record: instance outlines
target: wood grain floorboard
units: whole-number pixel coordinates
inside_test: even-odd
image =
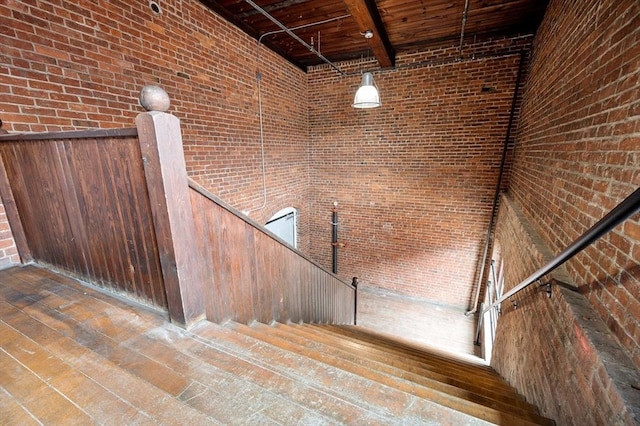
[[[54,424],[191,425],[225,424],[276,425],[485,425],[485,421],[422,397],[457,398],[481,386],[477,385],[446,393],[453,383],[448,383],[432,391],[425,386],[443,372],[462,368],[463,363],[441,361],[436,353],[433,367],[426,366],[412,346],[398,343],[396,348],[376,348],[365,333],[359,343],[355,341],[348,330],[293,325],[274,327],[259,325],[249,326],[231,322],[221,325],[203,321],[188,331],[168,323],[166,314],[106,293],[44,268],[30,265],[0,271],[0,423],[4,425]],[[416,306],[395,295],[368,294],[361,301],[360,322],[373,327],[397,316],[427,323],[447,322],[446,316],[425,320],[425,311],[409,314]],[[479,407],[484,402],[498,406],[488,398],[475,397],[470,402],[484,419],[496,419],[496,409]],[[526,407],[515,397],[503,402],[519,407],[524,415]],[[430,368],[439,371],[426,381],[419,375]],[[484,366],[477,365],[481,383],[486,386]],[[393,327],[381,330],[405,333],[395,320]],[[450,340],[465,341],[466,329]],[[385,367],[376,368],[386,358],[392,358]],[[358,355],[350,356],[354,347],[360,348]],[[505,419],[514,420],[513,415],[505,412]],[[435,337],[426,339],[431,346]],[[372,319],[375,311],[381,319]]]
[[[477,325],[474,317],[465,317],[465,308],[445,305],[424,299],[403,295],[387,290],[361,286],[358,290],[358,305],[357,322],[359,326],[406,339],[427,346],[441,349],[449,352],[477,357],[481,356],[480,347],[473,344]]]

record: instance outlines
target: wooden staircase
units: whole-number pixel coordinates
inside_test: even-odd
[[[249,326],[231,322],[219,325],[204,320],[188,331],[169,324],[162,315],[96,291],[44,269],[29,266],[0,271],[0,416],[5,424],[276,424],[286,425],[363,424],[410,425],[551,424],[488,367],[351,326],[343,326],[253,323]]]

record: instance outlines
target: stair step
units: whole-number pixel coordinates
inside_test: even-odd
[[[248,335],[272,345],[336,367],[349,372],[358,377],[364,377],[385,387],[393,388],[405,394],[418,396],[422,400],[432,401],[443,406],[490,422],[497,423],[508,421],[512,424],[549,424],[547,420],[532,412],[515,407],[507,411],[503,411],[426,387],[395,377],[390,376],[355,363],[333,357],[320,351],[311,350],[295,344],[289,339],[277,337],[268,331],[269,327],[258,324],[251,327],[234,323],[231,327]],[[366,394],[364,398],[370,398],[371,394]]]
[[[219,325],[204,321],[187,331],[170,324],[162,314],[82,285],[71,279],[34,266],[25,266],[12,272],[0,271],[0,363],[0,412],[6,424],[75,423],[127,424],[308,424],[327,425],[350,424],[425,425],[454,424],[458,425],[511,424],[554,424],[536,415],[535,408],[516,395],[508,392],[506,383],[499,381],[486,387],[448,375],[471,368],[463,362],[445,360],[441,353],[427,358],[415,347],[383,337],[379,348],[374,345],[376,335],[367,332],[358,340],[361,330],[342,327],[285,324],[247,326],[231,322]],[[491,370],[482,365],[478,370],[483,381],[490,383]]]
[[[306,395],[311,398],[319,399],[323,396],[314,395],[305,384],[298,383],[256,363],[246,357],[236,355],[225,349],[221,342],[227,338],[225,334],[213,331],[218,326],[208,323],[210,339],[204,339],[196,333],[166,326],[150,331],[126,343],[137,348],[148,357],[166,364],[182,375],[196,376],[200,379],[181,394],[180,398],[193,407],[225,423],[261,424],[265,422],[282,424],[303,423],[334,424],[335,420],[318,410],[306,406],[306,401],[300,397]],[[325,398],[323,408],[337,410],[340,404]]]
[[[235,356],[218,352],[182,330],[152,316],[150,321],[142,320],[125,305],[124,309],[99,298],[85,299],[82,304],[76,303],[77,289],[61,288],[42,281],[36,297],[13,293],[9,296],[13,300],[24,300],[22,309],[45,321],[71,341],[86,346],[84,353],[95,357],[96,363],[88,368],[95,368],[99,362],[118,369],[113,375],[129,375],[142,383],[149,384],[168,394],[156,393],[154,400],[172,401],[169,406],[179,404],[185,408],[170,409],[165,418],[161,411],[156,418],[163,423],[181,424],[184,417],[189,424],[242,423],[272,423],[289,424],[293,423],[336,424],[336,420],[315,411],[293,401],[289,394],[312,396],[321,403],[321,410],[343,411],[340,423],[350,415],[365,422],[373,421],[364,413],[358,413],[351,405],[339,400],[333,401],[321,394],[312,395],[307,386],[280,377],[251,363],[243,362]],[[271,389],[278,386],[285,390],[284,396],[275,394]],[[188,412],[197,413],[192,422]],[[142,406],[133,412],[144,411]],[[185,411],[186,417],[176,414]],[[141,394],[151,393],[141,389]]]
[[[419,423],[426,424],[481,424],[479,420],[438,405],[432,402],[423,400],[361,377],[267,343],[250,335],[252,329],[244,325],[230,322],[224,325],[227,330],[226,335],[222,338],[217,325],[209,324],[197,325],[195,333],[213,344],[222,344],[236,356],[247,357],[279,374],[290,378],[297,383],[307,383],[316,394],[320,393],[324,399],[330,398],[342,402],[347,406],[331,415],[340,423],[409,424]],[[305,395],[302,391],[299,396],[314,405],[319,404],[323,409],[328,404],[311,395]]]
[[[395,354],[400,355],[404,358],[411,359],[437,366],[442,369],[450,369],[456,371],[473,371],[476,376],[488,378],[491,381],[497,381],[506,385],[506,382],[501,378],[496,376],[495,371],[489,366],[457,359],[447,354],[442,354],[433,348],[421,347],[403,341],[365,328],[355,326],[325,325],[315,325],[314,323],[313,327],[320,328],[323,332],[327,332],[341,335],[348,339],[352,339],[359,343]],[[428,355],[424,350],[428,349]]]
[[[443,363],[438,360],[427,357],[423,354],[419,357],[409,355],[405,356],[403,352],[394,350],[383,345],[379,347],[371,342],[359,340],[353,333],[347,333],[344,329],[337,330],[330,326],[309,325],[310,330],[316,330],[318,336],[323,334],[337,337],[340,347],[360,350],[368,356],[379,361],[385,362],[395,367],[419,374],[429,375],[433,373],[446,376],[456,382],[467,382],[477,388],[486,388],[498,393],[511,391],[512,387],[496,374],[487,373],[486,369],[481,370],[477,376],[473,374],[470,378],[469,372],[474,371],[469,363],[458,368],[450,363]]]
[[[425,370],[421,370],[419,374],[389,364],[384,358],[374,359],[368,351],[364,354],[350,346],[344,347],[341,340],[325,333],[317,332],[310,327],[303,325],[291,324],[287,325],[275,324],[276,333],[283,338],[287,338],[306,348],[358,363],[375,371],[379,371],[427,387],[459,397],[464,397],[481,404],[505,410],[515,407],[524,410],[537,413],[537,407],[524,401],[520,395],[514,393],[512,389],[496,391],[487,387],[479,387],[465,381],[456,380],[442,374]]]

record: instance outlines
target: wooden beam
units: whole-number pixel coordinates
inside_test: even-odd
[[[259,42],[261,34],[252,27],[246,24],[241,18],[242,14],[235,15],[225,8],[220,5],[217,1],[209,0],[199,0],[203,5],[229,22],[234,25],[257,41]],[[301,63],[281,49],[280,47],[268,40],[262,40],[261,44],[265,46],[303,71],[307,73],[307,66]]]
[[[205,317],[203,295],[201,266],[195,254],[195,227],[190,198],[179,120],[173,115],[161,112],[154,111],[139,114],[136,119],[141,150],[151,206],[154,226],[167,299],[169,313],[171,321],[187,327]]]
[[[344,2],[358,26],[361,33],[365,33],[368,29],[373,32],[373,37],[367,40],[378,62],[382,68],[386,68],[393,67],[395,63],[395,52],[389,40],[383,23],[374,0],[344,0]]]

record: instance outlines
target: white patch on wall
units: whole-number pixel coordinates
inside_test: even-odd
[[[268,230],[280,238],[293,247],[297,247],[297,209],[289,207],[279,211],[268,220],[265,226]]]

